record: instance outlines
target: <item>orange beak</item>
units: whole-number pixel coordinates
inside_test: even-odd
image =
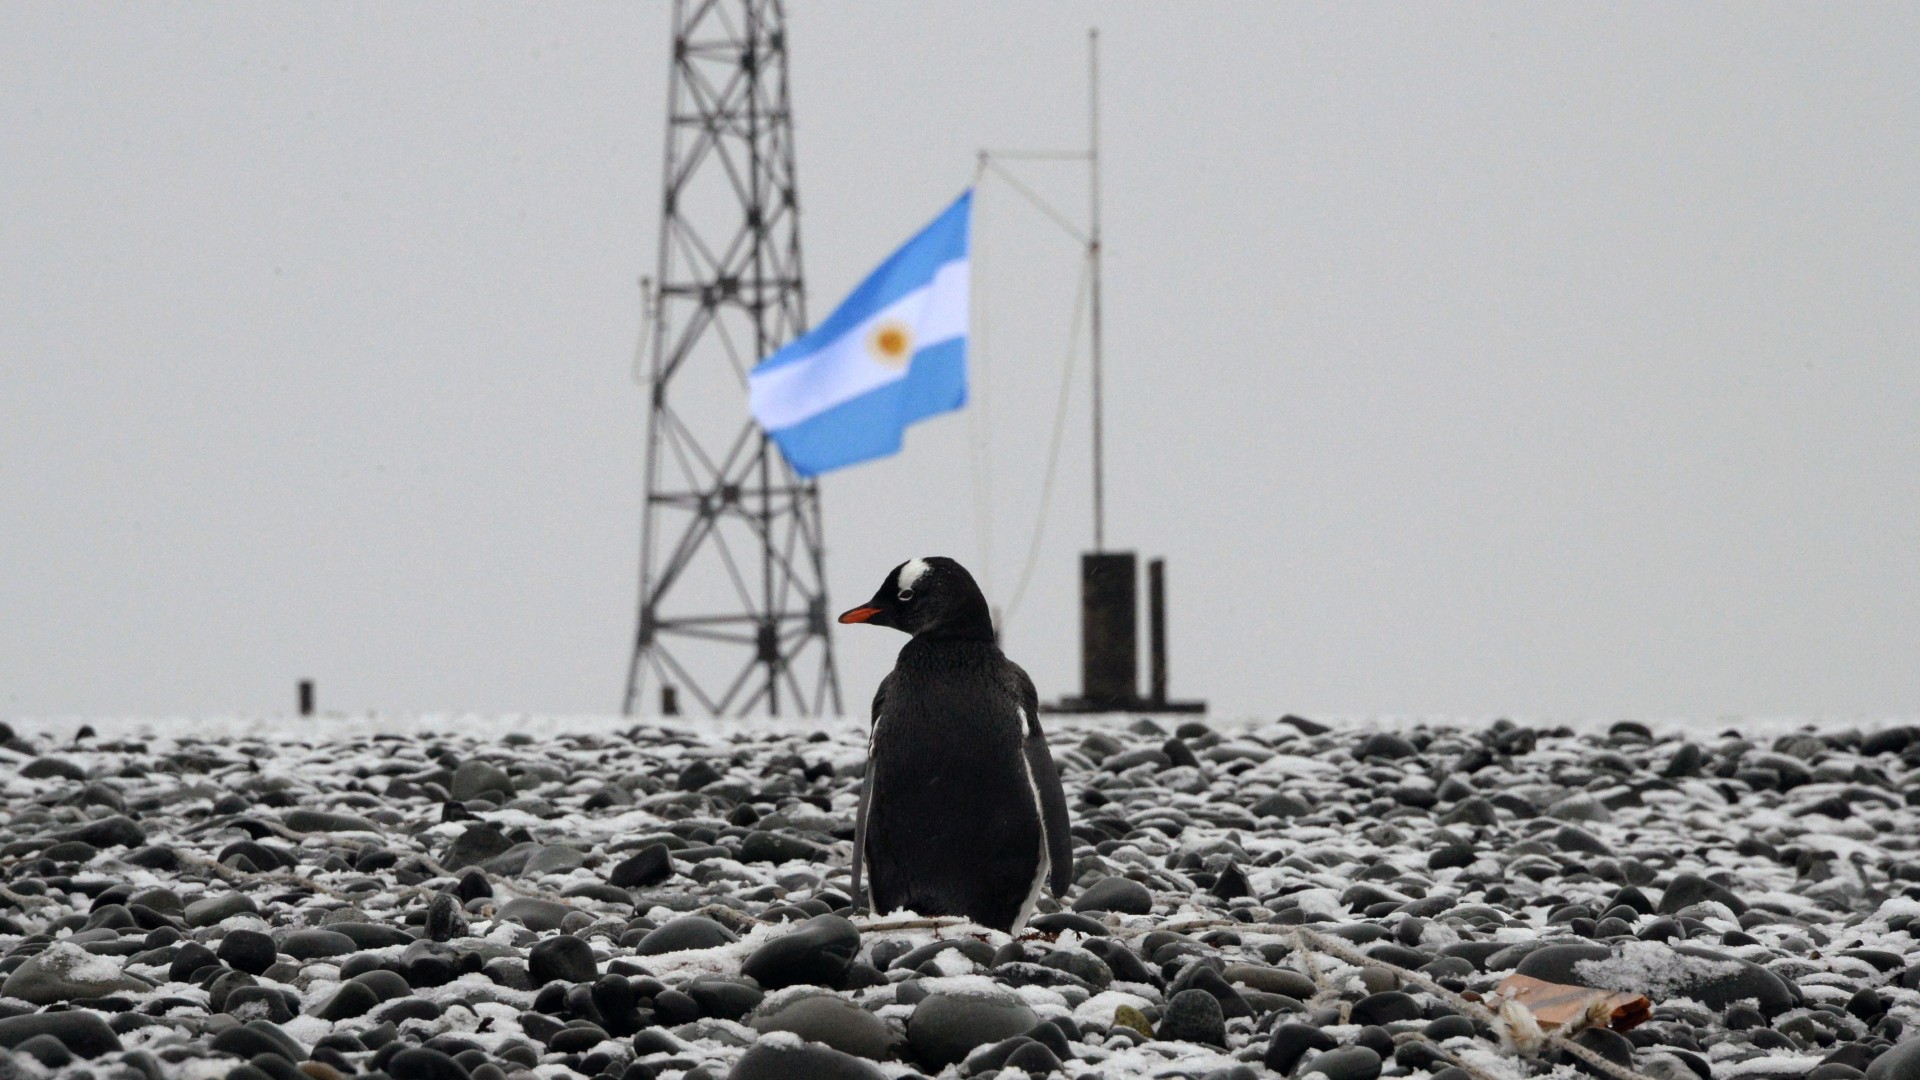
[[[844,624],[867,623],[883,610],[877,607],[858,607],[841,614],[838,618],[838,622]]]

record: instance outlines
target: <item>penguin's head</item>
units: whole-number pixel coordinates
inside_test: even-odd
[[[926,557],[908,560],[893,569],[871,600],[838,616],[841,623],[864,623],[895,628],[916,636],[994,640],[991,615],[982,592],[966,569],[949,557]]]

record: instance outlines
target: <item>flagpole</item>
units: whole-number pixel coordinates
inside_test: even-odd
[[[1089,109],[1090,227],[1088,250],[1091,265],[1090,282],[1090,343],[1091,349],[1094,548],[1097,553],[1105,550],[1103,440],[1101,267],[1102,261],[1099,185],[1098,29],[1089,28]]]

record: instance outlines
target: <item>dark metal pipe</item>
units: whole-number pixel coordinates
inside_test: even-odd
[[[1133,552],[1095,552],[1082,554],[1082,653],[1083,697],[1086,702],[1116,710],[1130,707],[1137,701],[1137,566]]]
[[[1148,562],[1149,612],[1150,702],[1163,707],[1167,701],[1167,684],[1168,678],[1165,601],[1165,559],[1156,557]]]
[[[312,679],[299,680],[298,687],[298,697],[299,715],[304,717],[313,715],[315,706],[315,685]]]

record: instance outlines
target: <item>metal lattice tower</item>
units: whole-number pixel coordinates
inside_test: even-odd
[[[663,711],[683,689],[711,714],[839,712],[841,702],[828,628],[818,487],[798,477],[747,413],[747,370],[806,329],[783,6],[780,0],[676,0],[659,255],[653,306],[639,616],[622,711],[633,714],[649,676],[663,688]]]

